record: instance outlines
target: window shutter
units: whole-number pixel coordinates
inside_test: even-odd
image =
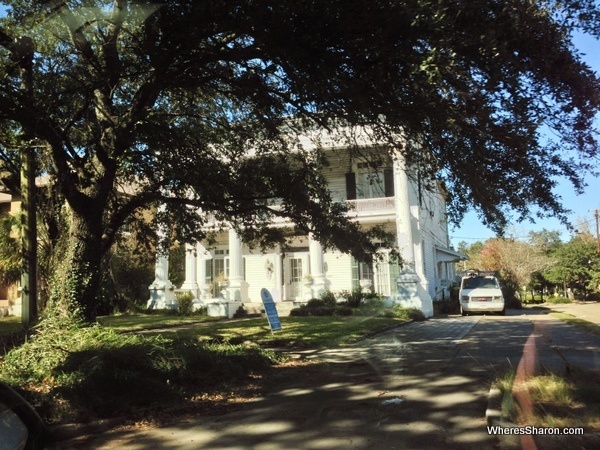
[[[351,261],[352,281],[352,290],[355,290],[360,288],[359,277],[360,279],[359,268],[359,262],[353,257],[351,257]]]
[[[213,268],[212,259],[209,259],[205,260],[206,273],[205,282],[206,284],[210,284],[212,282],[213,276]]]
[[[391,168],[387,168],[385,169],[384,170],[384,180],[385,196],[388,197],[392,197],[395,195],[394,186],[394,182],[393,169]]]
[[[356,199],[356,180],[355,173],[353,172],[350,172],[346,173],[346,186],[347,198],[348,200],[352,200]]]

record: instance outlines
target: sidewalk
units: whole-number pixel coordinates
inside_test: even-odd
[[[55,447],[62,449],[121,449],[138,450],[161,449],[243,449],[264,450],[287,449],[395,449],[402,448],[493,450],[497,444],[495,437],[487,434],[485,415],[490,384],[496,375],[509,368],[523,364],[531,370],[550,368],[560,372],[579,361],[570,354],[566,362],[561,349],[574,344],[567,339],[578,339],[571,329],[558,348],[556,333],[563,333],[554,320],[538,310],[537,315],[526,315],[523,311],[509,317],[481,316],[438,318],[402,326],[348,347],[318,352],[319,362],[309,369],[286,368],[284,380],[275,384],[268,395],[242,406],[239,411],[222,416],[196,417],[166,426],[115,430],[96,436],[90,436]],[[592,354],[585,348],[580,356]]]
[[[563,312],[593,323],[600,326],[600,302],[576,302],[578,303],[564,304],[545,304],[545,306],[557,312]]]

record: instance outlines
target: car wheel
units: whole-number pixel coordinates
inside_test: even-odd
[[[506,315],[506,309],[504,306],[503,310],[498,313],[499,315],[504,316]]]
[[[467,314],[467,313],[463,308],[461,305],[460,310],[462,316],[466,316]]]

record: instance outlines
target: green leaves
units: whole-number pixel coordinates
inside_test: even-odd
[[[313,231],[323,243],[366,255],[370,238],[344,217],[343,207],[332,201],[320,170],[318,151],[313,155],[299,144],[297,137],[321,127],[349,129],[369,124],[378,143],[399,152],[423,179],[442,179],[447,187],[450,217],[457,221],[472,207],[494,229],[501,232],[511,211],[520,219],[553,214],[566,220],[566,210],[553,191],[557,178],[566,178],[579,190],[598,153],[598,130],[594,118],[600,108],[600,81],[573,49],[571,34],[581,30],[597,36],[600,23],[597,6],[592,0],[539,2],[471,0],[448,2],[424,0],[381,1],[349,0],[253,2],[235,0],[152,2],[140,10],[130,2],[42,2],[21,0],[3,2],[13,8],[0,25],[13,39],[30,33],[40,46],[35,54],[31,92],[24,94],[9,51],[0,52],[0,117],[4,128],[28,133],[43,146],[44,167],[73,211],[93,226],[103,253],[109,250],[121,225],[135,212],[165,203],[178,237],[187,242],[204,237],[195,213],[199,207],[244,229],[248,238],[267,244],[277,236],[265,226],[272,216],[290,217],[300,231]],[[0,156],[11,162],[11,155],[0,132]],[[245,159],[249,155],[267,160],[270,166]],[[275,212],[267,207],[277,199],[284,206]],[[131,186],[126,197],[118,194],[118,186]]]

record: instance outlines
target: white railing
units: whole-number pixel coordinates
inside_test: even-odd
[[[347,200],[351,214],[361,215],[364,214],[391,213],[395,211],[395,201],[394,197],[387,197],[385,198],[377,198],[365,199]],[[209,212],[204,212],[205,224],[207,226],[217,226],[219,223],[213,213]],[[277,224],[290,222],[288,218],[277,217],[273,219],[273,223]],[[277,209],[277,205],[272,208]]]
[[[392,211],[395,209],[395,201],[394,197],[387,197],[385,198],[378,198],[364,199],[348,200],[348,203],[351,210],[357,213]]]

